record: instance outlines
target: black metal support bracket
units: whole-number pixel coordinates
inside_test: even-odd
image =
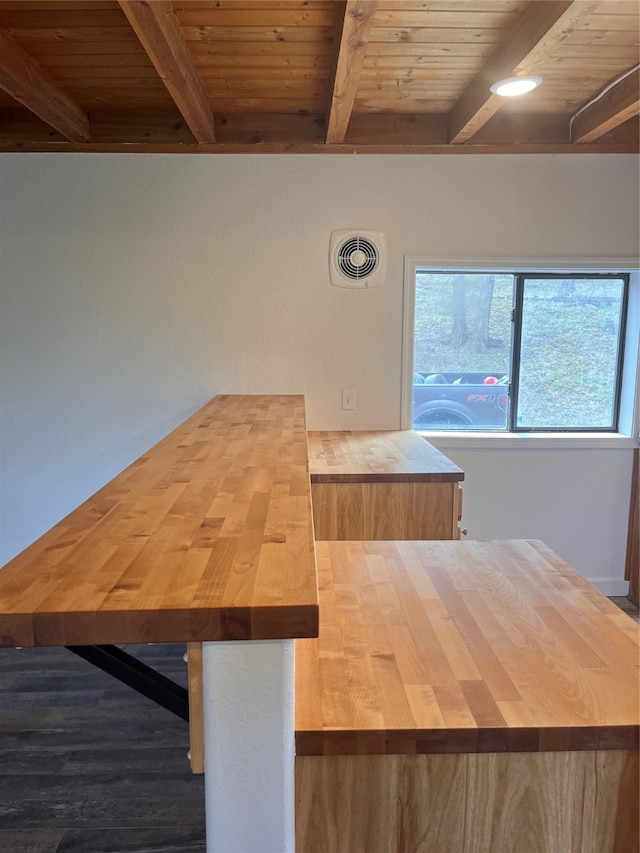
[[[189,703],[187,690],[140,661],[115,645],[91,645],[89,646],[65,646],[70,651],[124,683],[176,715],[185,721],[189,721]]]

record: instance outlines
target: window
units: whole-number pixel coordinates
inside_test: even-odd
[[[434,270],[414,266],[412,270],[414,292],[413,315],[413,373],[410,420],[415,429],[445,430],[560,431],[618,431],[629,283],[629,273]]]

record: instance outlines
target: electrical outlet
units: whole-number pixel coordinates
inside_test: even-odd
[[[355,410],[356,406],[356,389],[352,388],[342,388],[342,410]]]

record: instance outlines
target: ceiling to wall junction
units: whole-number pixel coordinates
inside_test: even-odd
[[[640,74],[638,63],[640,11],[635,0],[347,0],[0,0],[0,151],[343,152],[408,153],[637,152]],[[544,79],[538,90],[512,100],[492,94],[489,86],[501,78],[535,74]]]

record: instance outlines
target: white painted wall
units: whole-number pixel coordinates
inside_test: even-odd
[[[524,450],[514,450],[498,447],[484,449],[455,447],[445,439],[432,442],[466,472],[463,499],[463,517],[470,539],[536,538],[542,540],[607,595],[626,595],[629,583],[623,581],[631,478],[631,449],[528,448]]]
[[[631,156],[225,156],[4,154],[0,156],[0,435],[2,490],[0,563],[8,560],[213,395],[222,392],[305,392],[311,428],[394,428],[399,427],[403,256],[502,258],[629,257],[638,255],[638,162]],[[465,520],[473,537],[539,535],[589,578],[621,580],[631,451],[591,450],[581,454],[545,451],[502,454],[459,448],[455,457],[468,473]],[[330,231],[348,227],[382,230],[388,239],[388,273],[385,287],[365,292],[331,288],[326,265]],[[341,412],[341,387],[357,388],[357,411]]]
[[[294,778],[295,734],[294,693],[295,665],[294,640],[211,642],[203,644],[204,748],[205,764],[205,803],[208,853],[293,853],[295,846],[295,801]]]

